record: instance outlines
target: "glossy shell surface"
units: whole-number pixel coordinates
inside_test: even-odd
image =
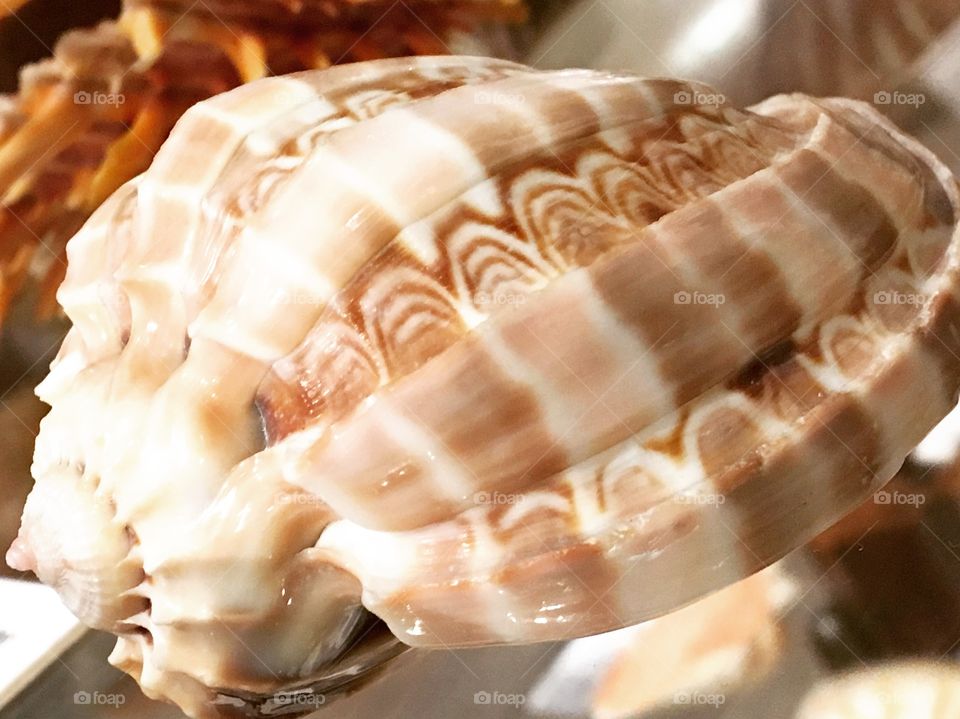
[[[58,297],[74,325],[39,394],[52,406],[38,439],[33,471],[37,481],[11,561],[54,585],[83,620],[121,636],[113,658],[153,695],[171,698],[196,716],[217,715],[211,699],[222,689],[258,695],[329,672],[376,616],[407,645],[436,646],[535,642],[596,633],[659,615],[757,570],[814,536],[892,477],[909,451],[954,404],[960,375],[956,182],[936,158],[860,102],[779,95],[749,110],[730,107],[709,86],[582,70],[546,72],[483,57],[383,60],[256,82],[190,108],[147,172],[112,195],[68,246],[69,273]]]

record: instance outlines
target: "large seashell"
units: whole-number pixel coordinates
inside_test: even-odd
[[[39,393],[52,407],[38,438],[33,470],[38,494],[11,559],[74,567],[56,512],[42,509],[58,495],[97,506],[77,533],[120,526],[129,540],[103,552],[138,561],[144,577],[135,588],[103,561],[83,564],[101,574],[81,585],[118,587],[146,602],[137,612],[104,600],[96,613],[75,597],[72,605],[121,633],[114,661],[136,676],[149,694],[171,698],[195,716],[216,716],[215,696],[253,698],[341,673],[344,653],[378,616],[402,642],[418,647],[529,642],[588,635],[654,617],[758,570],[815,535],[889,479],[915,444],[954,404],[960,379],[956,182],[938,160],[863,103],[781,95],[747,111],[726,105],[707,86],[591,71],[540,72],[509,62],[479,58],[423,58],[372,62],[252,83],[189,109],[149,170],[114,194],[69,244],[70,267],[58,297],[74,325]],[[70,476],[82,489],[60,489]]]

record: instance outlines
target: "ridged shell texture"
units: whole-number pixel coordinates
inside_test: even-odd
[[[704,85],[583,70],[545,72],[484,58],[420,58],[370,62],[254,82],[189,109],[146,173],[117,191],[69,244],[69,271],[58,297],[74,325],[40,393],[52,407],[38,439],[34,468],[37,484],[10,559],[55,585],[85,621],[121,635],[113,659],[155,696],[171,698],[196,716],[217,716],[216,692],[259,695],[329,672],[374,615],[407,645],[438,646],[531,642],[587,635],[654,617],[761,568],[815,535],[890,478],[922,435],[952,407],[960,380],[956,182],[932,155],[860,102],[783,95],[740,110]]]

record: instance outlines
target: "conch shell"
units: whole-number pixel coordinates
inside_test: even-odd
[[[217,716],[222,696],[255,700],[338,673],[358,638],[382,620],[402,643],[424,647],[534,642],[588,635],[655,617],[758,570],[814,536],[893,476],[909,451],[954,404],[960,379],[958,186],[939,160],[867,106],[854,101],[779,95],[749,110],[732,107],[705,85],[584,70],[546,72],[483,57],[384,60],[259,81],[190,108],[145,174],[120,188],[69,244],[69,275],[57,296],[74,325],[38,394],[53,407],[41,426],[33,468],[37,483],[10,561],[55,586],[84,621],[120,635],[113,661],[136,676],[149,695],[170,698],[194,716]]]

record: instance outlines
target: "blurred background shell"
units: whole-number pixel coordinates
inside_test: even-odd
[[[547,68],[573,66],[624,68],[651,75],[691,78],[711,84],[736,103],[753,104],[775,93],[796,91],[821,96],[840,95],[871,101],[914,135],[918,136],[956,170],[960,165],[960,76],[955,70],[960,49],[960,5],[954,0],[705,0],[647,0],[641,4],[632,0],[578,1],[543,5],[547,18],[524,57],[527,62]]]

